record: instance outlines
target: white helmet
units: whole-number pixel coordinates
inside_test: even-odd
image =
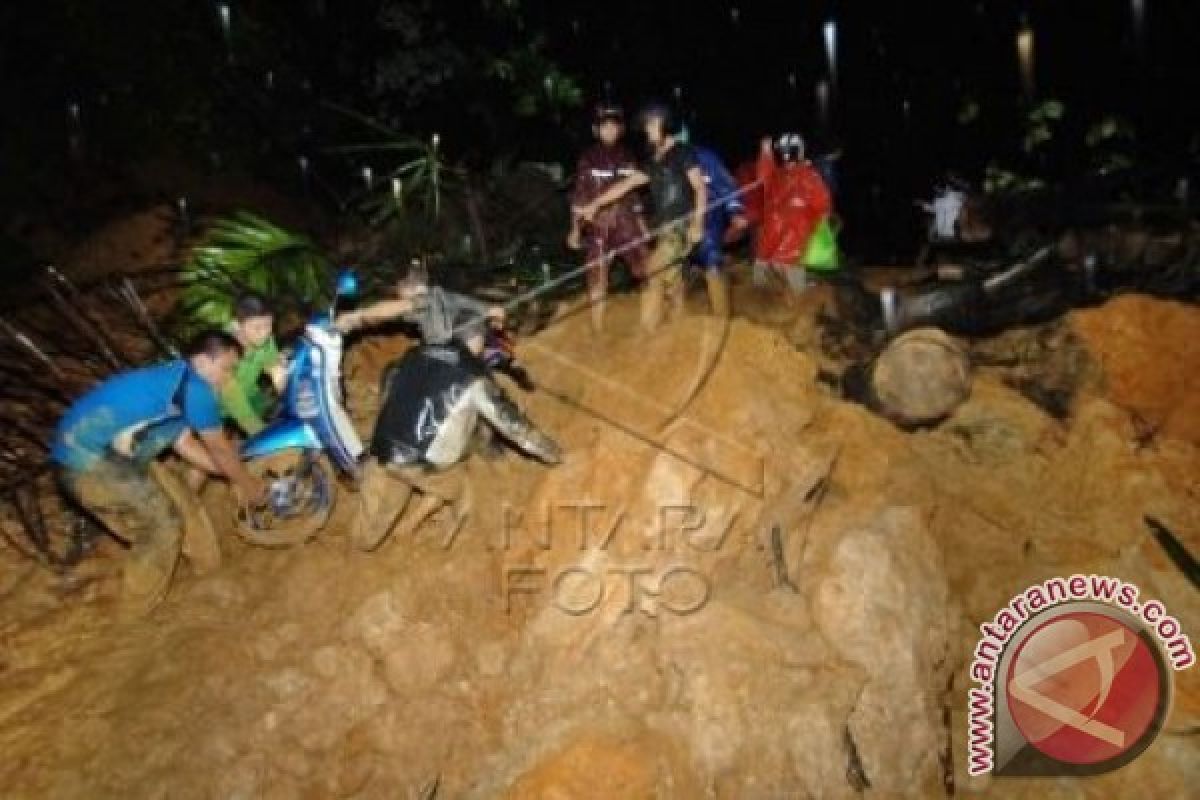
[[[805,155],[805,143],[803,137],[797,133],[784,133],[779,136],[775,143],[775,149],[779,156],[784,161],[800,161],[804,159]]]

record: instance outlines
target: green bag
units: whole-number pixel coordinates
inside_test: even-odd
[[[804,268],[817,272],[829,272],[837,270],[840,264],[836,233],[829,217],[825,216],[820,221],[810,237],[802,262]]]

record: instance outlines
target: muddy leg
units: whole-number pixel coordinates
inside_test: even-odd
[[[729,317],[731,313],[730,296],[728,282],[724,274],[715,270],[708,270],[705,274],[707,290],[713,315],[719,318]]]
[[[373,551],[385,540],[408,503],[412,493],[412,486],[405,481],[392,478],[385,467],[373,458],[366,463],[359,493],[359,510],[352,529],[352,542],[357,549],[364,551]]]
[[[589,307],[592,332],[598,334],[603,332],[604,324],[608,277],[610,265],[610,260],[606,259],[595,264],[589,269],[587,274]]]
[[[430,517],[445,505],[455,505],[463,493],[463,484],[455,468],[448,471],[422,476],[416,479],[416,487],[420,494],[420,499],[410,507],[396,526],[397,536],[404,537],[414,532]]]
[[[221,559],[220,542],[209,515],[193,486],[197,483],[202,486],[208,477],[198,470],[190,469],[182,480],[175,472],[163,464],[156,462],[150,465],[151,476],[166,493],[183,520],[182,552],[199,575],[211,572],[220,566]],[[200,480],[195,479],[198,473]]]
[[[806,270],[802,267],[798,266],[790,266],[787,270],[787,282],[790,289],[794,295],[798,295],[802,293],[808,288],[809,283]]]
[[[683,275],[682,264],[677,261],[664,271],[664,295],[667,305],[667,318],[672,320],[680,318],[684,312],[685,302],[686,285]]]
[[[167,592],[180,554],[182,535],[182,524],[165,492],[143,469],[131,464],[102,462],[93,468],[73,475],[66,482],[78,501],[114,534],[128,542],[131,547],[123,571],[123,592],[120,609],[121,616],[136,617],[146,614],[159,604]]]
[[[651,274],[646,280],[640,291],[640,322],[642,330],[647,333],[653,333],[661,323],[663,315],[664,295],[664,288],[661,278],[658,274]]]
[[[676,248],[674,243],[676,237],[667,231],[661,235],[646,264],[647,275],[640,294],[640,320],[643,331],[650,333],[656,330],[663,320],[666,295],[672,276],[672,270],[678,270],[678,265],[673,264]]]
[[[768,288],[771,282],[771,267],[766,263],[759,260],[754,260],[752,267],[752,285],[757,288],[762,289]]]

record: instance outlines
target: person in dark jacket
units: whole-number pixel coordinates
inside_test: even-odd
[[[395,528],[410,533],[444,504],[457,502],[463,488],[455,467],[467,458],[481,419],[522,451],[548,464],[558,464],[562,454],[558,444],[535,427],[495,382],[480,357],[484,344],[484,321],[477,316],[462,316],[455,320],[456,337],[444,343],[421,345],[407,352],[385,372],[382,406],[375,426],[360,493],[360,507],[351,538],[358,550],[375,550]],[[421,494],[421,499],[409,508],[413,493]]]
[[[610,267],[616,258],[621,258],[637,280],[644,276],[643,268],[648,248],[644,242],[646,231],[636,195],[628,195],[602,210],[587,222],[577,214],[572,214],[572,225],[566,242],[572,250],[584,249],[587,267],[588,294],[592,327],[595,332],[602,331]],[[584,206],[615,184],[633,174],[637,166],[634,157],[622,142],[624,134],[624,117],[621,107],[604,103],[595,109],[593,117],[593,133],[597,142],[583,153],[577,164],[574,187],[570,199],[573,207]]]

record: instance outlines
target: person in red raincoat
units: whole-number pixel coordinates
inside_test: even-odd
[[[567,241],[569,248],[585,251],[589,303],[593,330],[598,332],[602,329],[610,266],[616,257],[622,258],[635,278],[644,278],[644,262],[648,254],[646,231],[636,193],[631,193],[597,213],[591,221],[585,221],[574,213]],[[596,143],[582,154],[577,165],[574,187],[570,199],[572,207],[583,206],[595,199],[612,186],[631,175],[637,169],[637,161],[622,142],[624,131],[624,118],[622,108],[612,105],[600,105],[594,110],[593,127]]]
[[[814,166],[805,159],[804,140],[797,134],[785,134],[773,143],[769,136],[762,139],[755,177],[762,183],[763,200],[762,217],[755,243],[754,283],[764,285],[770,270],[786,280],[794,292],[802,291],[806,286],[805,272],[802,262],[810,239],[819,222],[831,212],[831,196],[826,184]]]

